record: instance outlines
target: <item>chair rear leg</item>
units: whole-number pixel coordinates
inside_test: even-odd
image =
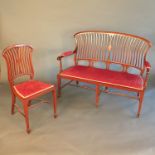
[[[29,101],[23,101],[24,110],[25,118],[26,128],[26,132],[29,134],[31,130],[30,131],[29,120],[28,108],[29,106]]]
[[[76,81],[76,85],[78,88],[79,82],[79,81]]]
[[[31,99],[28,103],[29,108],[30,107],[32,102],[32,101]]]
[[[12,93],[12,101],[11,110],[11,114],[14,114],[15,104],[16,100],[16,96]]]
[[[58,117],[57,116],[56,108],[57,104],[56,90],[54,86],[53,92],[52,90],[53,102],[54,114],[54,118]]]
[[[61,80],[60,76],[57,76],[57,80],[58,90],[58,97],[62,96],[61,95]]]
[[[96,107],[98,107],[99,99],[100,91],[100,89],[99,85],[96,85]]]
[[[144,97],[144,91],[140,92],[139,93],[139,103],[137,115],[138,119],[140,117],[140,113],[142,108],[142,105]]]
[[[105,92],[108,92],[108,87],[105,87]]]

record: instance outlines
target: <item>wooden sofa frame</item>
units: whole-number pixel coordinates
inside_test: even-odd
[[[77,81],[75,86],[84,87],[82,88],[93,89],[88,87],[83,86],[79,86],[79,82],[85,82],[91,84],[96,84],[95,92],[96,90],[96,106],[98,106],[100,92],[110,93],[129,97],[134,99],[138,99],[139,103],[137,117],[139,117],[142,108],[142,104],[144,96],[144,94],[147,84],[149,72],[151,67],[149,63],[146,59],[146,55],[151,45],[150,41],[144,38],[137,36],[129,34],[116,32],[90,31],[84,31],[82,32],[77,32],[74,36],[76,43],[75,49],[72,51],[68,51],[64,52],[57,57],[57,59],[60,63],[60,71],[57,76],[58,88],[58,96],[62,95],[61,94],[61,88],[64,88],[67,84],[74,85],[70,82]],[[68,68],[63,70],[62,65],[62,59],[66,57],[74,54],[74,65]],[[115,88],[133,92],[137,95],[130,96],[126,94],[110,92],[108,88]],[[121,66],[121,71],[112,70],[111,68],[112,64],[115,64]],[[104,69],[103,67],[98,68],[94,65],[99,62],[105,65]],[[131,68],[139,71],[139,74],[135,73],[130,73]],[[66,79],[70,81],[62,85],[61,79]],[[79,65],[80,61],[84,61],[88,63],[88,65]],[[105,89],[103,91],[99,88],[104,85]]]

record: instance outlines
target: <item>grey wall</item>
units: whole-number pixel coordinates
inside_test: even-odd
[[[104,30],[117,31],[129,33],[139,35],[146,38],[150,39],[155,44],[155,0],[0,0],[0,47],[1,51],[7,46],[11,44],[19,43],[23,43],[30,44],[34,47],[35,51],[33,56],[33,60],[35,68],[36,74],[36,78],[45,80],[46,81],[56,81],[56,74],[58,71],[58,64],[56,60],[57,55],[62,51],[73,49],[74,45],[73,34],[78,31],[91,29],[96,30]],[[155,67],[155,53],[154,55],[155,49],[154,46],[149,54],[148,58],[151,63],[153,67],[151,74],[154,75]],[[2,81],[6,81],[7,77],[5,64],[3,59],[1,59],[2,77]]]

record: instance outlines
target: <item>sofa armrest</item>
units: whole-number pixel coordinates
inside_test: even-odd
[[[76,53],[74,52],[76,51],[68,51],[61,53],[57,58],[58,62],[59,60],[60,68],[60,72],[62,72],[63,68],[61,59],[65,57],[70,56]]]
[[[71,51],[67,51],[62,53],[57,57],[57,60],[61,60],[64,56],[65,57],[75,54],[75,52]]]
[[[144,64],[147,71],[148,73],[150,70],[151,66],[149,62],[147,61],[146,60]]]
[[[145,61],[144,65],[146,70],[146,74],[144,78],[144,87],[146,88],[147,87],[147,83],[148,79],[151,66],[149,62],[147,61]]]

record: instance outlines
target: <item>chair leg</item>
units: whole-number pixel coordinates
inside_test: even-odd
[[[52,90],[53,102],[54,114],[54,118],[58,117],[57,116],[56,110],[57,102],[56,91],[55,86],[53,92]]]
[[[76,81],[76,85],[78,88],[79,82],[79,81]]]
[[[16,100],[16,96],[12,93],[12,103],[11,110],[11,114],[14,114],[15,104]]]
[[[139,103],[137,115],[138,119],[140,117],[140,113],[142,108],[142,106],[144,95],[144,91],[140,92],[139,93]]]
[[[31,99],[28,103],[29,108],[31,105],[31,101],[32,103]]]
[[[108,87],[105,87],[105,92],[108,92]]]
[[[62,96],[61,95],[61,79],[58,75],[57,77],[57,81],[58,89],[58,97]]]
[[[24,111],[25,116],[26,130],[27,133],[30,133],[29,118],[28,110],[29,102],[30,101],[23,101]]]
[[[98,107],[99,99],[100,89],[99,85],[96,85],[96,107]]]

